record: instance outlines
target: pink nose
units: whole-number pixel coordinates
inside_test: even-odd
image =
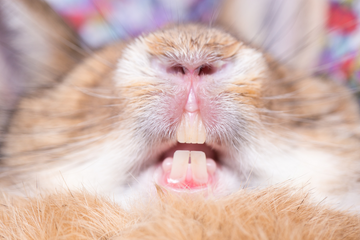
[[[200,79],[202,75],[210,75],[216,72],[216,68],[211,65],[203,65],[195,67],[187,66],[187,67],[180,65],[176,65],[168,68],[166,72],[176,74],[181,74],[186,83],[188,87],[188,94],[184,110],[190,113],[194,113],[198,111],[199,109],[199,100],[197,97],[197,87]]]
[[[185,110],[188,112],[193,113],[197,112],[199,109],[198,104],[198,100],[196,96],[196,89],[199,79],[199,69],[201,68],[197,67],[199,68],[192,68],[194,69],[188,68],[184,68],[185,75],[187,75],[189,80],[190,80],[190,89],[188,95],[187,101],[185,106]]]
[[[198,109],[198,104],[197,99],[195,94],[193,85],[191,85],[191,86],[188,97],[185,107],[185,110],[189,112],[194,112],[198,111],[199,107]]]

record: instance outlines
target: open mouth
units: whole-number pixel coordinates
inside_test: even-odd
[[[185,113],[177,132],[177,144],[163,153],[160,158],[160,163],[155,172],[155,180],[157,184],[173,191],[200,191],[214,187],[217,180],[217,174],[218,165],[216,161],[217,157],[217,153],[209,146],[205,144],[206,136],[206,132],[199,113]]]

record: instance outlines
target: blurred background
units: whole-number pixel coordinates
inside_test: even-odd
[[[220,23],[246,41],[271,53],[278,60],[289,66],[310,74],[314,73],[324,75],[355,89],[360,86],[360,32],[358,28],[358,19],[360,15],[360,1],[355,0],[222,0],[93,0],[47,0],[51,6],[73,26],[87,44],[95,48],[118,39],[128,39],[161,27],[169,23],[178,22],[200,21],[206,23],[215,24]]]
[[[124,39],[135,37],[139,35],[159,28],[171,22],[180,22],[199,21],[208,22],[214,19],[214,15],[220,1],[214,0],[120,0],[47,0],[50,5],[73,26],[82,37],[84,41],[93,47],[98,47],[119,38]]]

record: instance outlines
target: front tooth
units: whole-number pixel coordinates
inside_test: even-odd
[[[178,126],[177,133],[177,141],[181,143],[185,143],[186,141],[186,129],[185,122],[186,124],[185,117],[183,117],[179,127]]]
[[[193,129],[192,129],[194,124],[193,124],[190,114],[185,114],[185,122],[186,130],[185,128],[186,134],[186,143],[192,143],[193,133]]]
[[[198,144],[202,144],[205,143],[206,137],[206,133],[204,125],[201,119],[199,119],[199,121],[197,131],[197,142]]]
[[[188,164],[190,155],[190,151],[184,150],[178,150],[174,153],[172,166],[171,170],[170,177],[169,181],[172,183],[177,183],[181,182],[185,180]]]
[[[206,133],[204,125],[199,113],[185,113],[179,126],[177,130],[177,141],[181,143],[193,143],[202,144],[205,142],[206,138]]]
[[[191,151],[190,154],[191,162],[191,166],[193,178],[195,182],[200,183],[207,183],[208,179],[208,176],[206,162],[206,156],[204,152],[200,151]]]
[[[193,116],[193,119],[191,127],[191,137],[189,141],[189,143],[193,143],[193,144],[197,143],[197,135],[198,119],[198,114],[195,114],[195,116]]]

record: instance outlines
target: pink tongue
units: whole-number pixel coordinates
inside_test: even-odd
[[[159,169],[161,173],[157,176],[158,184],[175,190],[186,189],[199,189],[206,188],[214,182],[214,177],[216,169],[216,164],[214,160],[210,158],[206,158],[206,164],[208,176],[208,179],[206,183],[200,183],[196,181],[193,177],[191,166],[191,163],[188,164],[187,169],[186,176],[183,181],[179,181],[171,179],[170,176],[172,166],[173,158],[168,156],[163,162]]]

